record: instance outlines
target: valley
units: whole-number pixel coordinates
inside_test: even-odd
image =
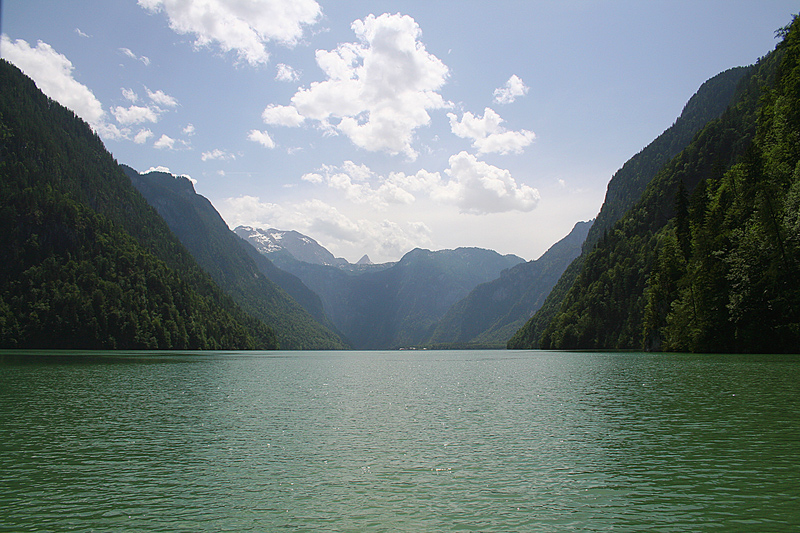
[[[239,226],[231,230],[211,202],[196,192],[190,179],[155,169],[144,173],[116,162],[89,125],[45,95],[11,63],[1,62],[2,243],[9,259],[2,264],[0,290],[0,346],[17,348],[58,347],[201,349],[281,348],[290,350],[444,348],[638,349],[692,351],[793,351],[800,340],[800,294],[793,281],[800,268],[798,217],[800,102],[796,92],[800,39],[796,18],[774,51],[752,66],[729,69],[703,83],[672,126],[623,165],[610,181],[596,220],[580,222],[538,259],[530,261],[481,248],[411,249],[395,262],[374,264],[366,254],[356,264],[335,256],[312,237],[295,230]]]

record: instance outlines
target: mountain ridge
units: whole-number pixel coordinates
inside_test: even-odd
[[[271,228],[265,230],[248,226],[238,226],[233,231],[240,237],[248,241],[261,253],[266,256],[283,251],[291,254],[295,259],[313,264],[329,266],[342,266],[349,263],[344,258],[337,258],[329,251],[312,238],[293,230],[279,230]]]
[[[585,259],[597,243],[612,227],[638,200],[647,186],[666,163],[670,161],[688,145],[705,124],[722,115],[731,101],[735,97],[739,82],[752,67],[736,67],[722,72],[705,81],[685,105],[680,115],[670,127],[626,162],[610,179],[604,201],[582,248],[582,253],[568,266],[539,309],[529,321],[512,336],[508,343],[508,348],[538,348],[540,339],[545,329],[558,312],[567,293],[581,272]]]
[[[336,266],[299,261],[284,249],[267,252],[279,267],[297,276],[321,298],[326,312],[337,329],[358,349],[384,349],[416,345],[426,341],[435,325],[454,302],[465,296],[478,284],[495,278],[504,270],[525,261],[512,254],[503,256],[494,251],[473,247],[463,247],[452,250],[432,251],[417,247],[405,254],[398,262],[375,265],[354,265]]]
[[[134,185],[157,211],[206,272],[248,312],[273,327],[284,349],[341,349],[347,346],[336,333],[329,329],[330,324],[321,309],[321,302],[314,300],[314,295],[297,280],[288,279],[291,275],[286,273],[279,275],[266,257],[249,254],[246,243],[233,233],[213,206],[205,197],[196,193],[193,185],[188,179],[163,172],[154,171],[141,173],[126,165],[121,166]],[[279,280],[313,311],[308,311],[270,278]]]
[[[73,112],[45,96],[27,76],[5,60],[0,60],[0,245],[7,257],[0,265],[0,346],[8,348],[156,349],[277,349],[274,332],[260,321],[248,315],[206,275],[164,221],[133,186],[93,130]]]
[[[314,239],[295,230],[279,230],[272,228],[266,230],[249,226],[240,225],[233,230],[236,235],[248,242],[260,253],[285,270],[289,269],[292,262],[297,261],[323,266],[331,266],[346,271],[357,273],[384,269],[392,266],[395,262],[376,264],[372,262],[366,254],[356,263],[351,263],[343,258],[338,258]]]
[[[795,281],[800,268],[800,159],[797,140],[800,134],[800,21],[795,15],[791,24],[779,32],[782,41],[756,64],[739,83],[733,100],[721,117],[709,122],[683,151],[661,169],[632,208],[598,242],[586,259],[558,310],[540,337],[542,349],[641,349],[704,352],[795,353],[800,342],[800,292]],[[520,348],[533,340],[526,333],[513,340]]]
[[[429,345],[453,345],[466,346],[471,345],[504,347],[509,338],[524,324],[541,305],[543,301],[571,261],[580,254],[582,245],[594,221],[576,223],[570,233],[550,247],[539,259],[521,263],[501,272],[497,279],[478,285],[465,298],[454,304],[442,318],[428,341]]]

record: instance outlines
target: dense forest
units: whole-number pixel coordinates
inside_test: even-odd
[[[708,123],[684,150],[658,172],[635,205],[601,237],[584,258],[560,306],[538,339],[531,337],[531,328],[523,328],[509,344],[513,347],[539,346],[557,349],[640,349],[709,352],[796,352],[800,335],[800,293],[796,281],[800,258],[800,21],[796,18],[778,33],[783,40],[739,82],[733,101],[722,116]]]
[[[245,313],[205,274],[155,211],[135,189],[93,131],[71,111],[48,98],[15,67],[0,60],[0,246],[5,254],[0,266],[0,348],[251,349],[277,348],[274,330]]]
[[[199,264],[214,280],[230,296],[249,314],[260,319],[273,328],[283,349],[343,349],[349,346],[330,329],[332,325],[325,314],[319,297],[311,291],[296,277],[275,267],[265,256],[258,254],[252,246],[232,232],[208,199],[196,193],[193,184],[186,178],[160,172],[142,174],[123,164],[122,169],[136,187],[165,220],[170,228]]]
[[[646,188],[661,168],[688,146],[694,137],[708,122],[721,116],[733,99],[738,82],[750,69],[746,67],[737,67],[721,73],[704,82],[687,103],[675,123],[647,146],[625,163],[611,178],[603,205],[583,245],[582,254],[570,264],[531,320],[512,337],[509,343],[510,348],[525,347],[538,348],[542,333],[557,314],[570,288],[575,282],[586,258],[600,239],[640,198]]]

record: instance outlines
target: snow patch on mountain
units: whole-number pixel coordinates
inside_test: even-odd
[[[265,230],[248,226],[239,226],[233,231],[239,236],[249,242],[261,253],[267,255],[283,252],[287,253],[297,260],[309,263],[328,266],[346,267],[351,264],[344,259],[336,257],[329,251],[313,239],[293,230],[280,230],[272,228]]]

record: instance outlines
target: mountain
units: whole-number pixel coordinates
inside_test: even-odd
[[[592,225],[592,221],[577,223],[569,234],[554,245],[537,260],[522,263],[502,272],[499,278],[479,285],[464,298],[452,306],[438,324],[428,343],[434,345],[460,345],[505,346],[507,341],[539,308],[565,269],[581,252],[581,247]]]
[[[334,257],[332,253],[322,246],[315,240],[296,231],[287,231],[272,229],[264,230],[246,226],[239,226],[234,229],[235,234],[251,243],[261,254],[268,255],[284,252],[289,254],[298,261],[302,261],[312,264],[331,266],[342,266],[349,263],[344,259]]]
[[[680,154],[663,167],[647,187],[640,200],[599,241],[585,259],[580,272],[559,309],[542,334],[541,347],[561,349],[627,348],[706,352],[796,352],[800,341],[800,288],[796,282],[800,267],[800,74],[800,20],[796,18],[779,32],[784,39],[741,80],[730,106],[722,116],[706,125]]]
[[[709,122],[720,117],[734,98],[739,81],[752,70],[748,67],[736,67],[723,72],[704,82],[687,103],[675,123],[647,146],[624,164],[610,180],[604,202],[583,246],[581,255],[567,268],[536,314],[512,337],[508,347],[515,348],[530,347],[537,348],[543,331],[558,312],[569,288],[573,285],[582,269],[584,260],[597,243],[638,200],[661,168],[687,147],[697,133]]]
[[[348,347],[328,326],[332,326],[324,313],[319,297],[314,294],[295,277],[278,269],[262,255],[250,253],[251,247],[231,231],[211,203],[204,197],[196,193],[193,184],[187,178],[161,172],[150,172],[142,174],[123,164],[122,169],[134,185],[165,220],[173,232],[201,266],[245,311],[274,328],[282,349],[340,349]],[[304,302],[308,309],[301,306],[298,302]]]
[[[347,271],[358,272],[376,271],[390,267],[395,263],[373,264],[365,254],[356,264],[349,263],[345,258],[337,258],[329,251],[312,238],[293,230],[261,229],[248,226],[239,226],[234,229],[234,233],[251,244],[255,249],[273,262],[279,267],[291,272],[292,264],[299,261],[314,265],[331,266]]]
[[[356,349],[384,349],[423,344],[428,339],[437,323],[453,303],[463,298],[478,284],[497,278],[502,271],[523,262],[521,258],[511,255],[503,256],[493,251],[475,248],[461,248],[454,250],[431,251],[415,248],[396,263],[373,265],[360,260],[361,265],[343,265],[335,266],[298,261],[283,249],[269,252],[279,266],[297,276],[321,298],[326,312],[335,326]],[[269,231],[257,231],[264,236]],[[239,235],[245,234],[240,227]],[[249,236],[255,231],[247,231]]]
[[[512,255],[503,256],[493,251],[476,248],[459,248],[454,250],[432,251],[417,249],[405,255],[398,264],[385,272],[383,279],[396,279],[398,304],[393,322],[401,326],[401,334],[397,335],[398,345],[419,344],[427,340],[436,324],[443,317],[453,304],[461,299],[479,284],[496,278],[504,271],[522,262],[522,258]]]
[[[247,314],[205,274],[162,219],[133,186],[90,127],[68,110],[47,97],[12,64],[0,59],[0,247],[5,254],[0,266],[0,348],[144,349],[265,349],[278,347],[273,330]]]

